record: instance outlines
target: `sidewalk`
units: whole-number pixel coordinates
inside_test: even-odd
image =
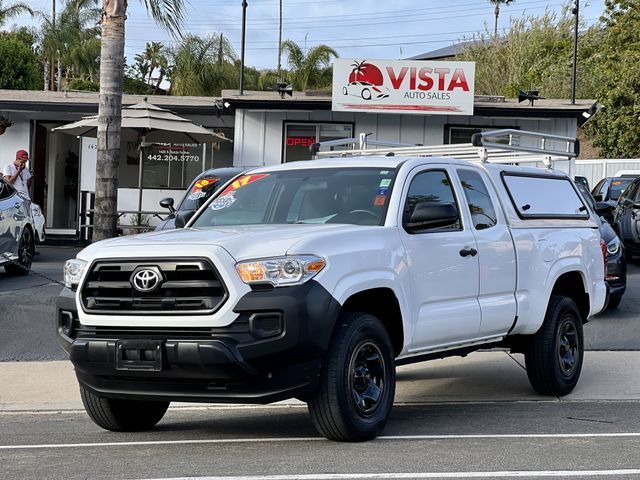
[[[397,373],[398,382],[395,400],[396,404],[409,404],[451,402],[498,402],[559,400],[552,397],[539,396],[531,389],[523,366],[524,362],[522,355],[509,355],[506,351],[475,352],[465,358],[456,357],[400,367]],[[70,361],[52,361],[48,362],[0,362],[0,412],[41,411],[53,412],[83,409],[79,396],[77,383]],[[573,393],[561,399],[561,401],[640,401],[640,351],[611,352],[589,351],[585,355],[585,361],[580,382]],[[296,400],[289,400],[281,403],[292,405],[301,404]],[[172,405],[177,408],[194,405],[181,403]]]

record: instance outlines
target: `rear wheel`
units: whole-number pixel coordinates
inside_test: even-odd
[[[359,312],[348,312],[341,317],[339,326],[331,342],[322,371],[319,389],[308,397],[308,405],[312,420],[318,432],[330,439],[340,441],[363,441],[375,438],[384,428],[393,404],[395,389],[395,363],[392,345],[387,332],[380,320],[371,314]]]
[[[525,352],[525,363],[529,380],[533,388],[539,393],[543,395],[563,396],[571,392],[577,384],[581,371],[584,353],[583,333],[581,315],[575,303],[570,297],[556,296],[551,297],[543,325],[537,333],[533,335]]]
[[[26,275],[30,272],[35,249],[34,237],[32,231],[28,228],[24,228],[20,240],[18,248],[18,259],[13,263],[5,266],[5,271],[11,275]]]
[[[163,417],[168,407],[170,402],[143,401],[114,399],[103,397],[94,393],[81,385],[80,390],[81,396],[86,412],[97,425],[106,430],[123,432],[148,430],[155,426]]]

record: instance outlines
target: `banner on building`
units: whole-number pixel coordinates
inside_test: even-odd
[[[335,60],[333,74],[332,111],[358,111],[374,113],[386,113],[458,115],[473,115],[475,68],[475,62],[416,61],[347,59],[340,58]]]

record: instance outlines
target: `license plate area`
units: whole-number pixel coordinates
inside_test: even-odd
[[[116,342],[116,370],[132,371],[161,371],[163,363],[162,358],[162,341],[158,340],[120,340]]]

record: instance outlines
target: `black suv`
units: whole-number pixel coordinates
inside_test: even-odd
[[[606,244],[607,252],[606,281],[609,287],[610,294],[608,308],[616,308],[621,301],[622,297],[626,290],[626,284],[627,268],[624,248],[618,236],[610,224],[600,217],[606,215],[610,216],[613,209],[609,203],[596,201],[584,184],[576,182],[576,186],[584,198],[591,210],[596,213],[597,220],[601,237]]]
[[[156,228],[156,230],[164,230],[182,227],[193,215],[208,199],[215,192],[229,181],[244,172],[254,167],[226,167],[224,168],[215,168],[207,170],[194,179],[184,196],[181,200],[177,208],[174,208],[174,199],[170,197],[164,199],[160,201],[160,206],[166,208],[170,211],[170,215],[163,220]]]
[[[625,190],[621,196],[617,205],[613,213],[613,225],[624,244],[627,249],[628,256],[635,255],[640,255],[640,178],[636,178]]]

